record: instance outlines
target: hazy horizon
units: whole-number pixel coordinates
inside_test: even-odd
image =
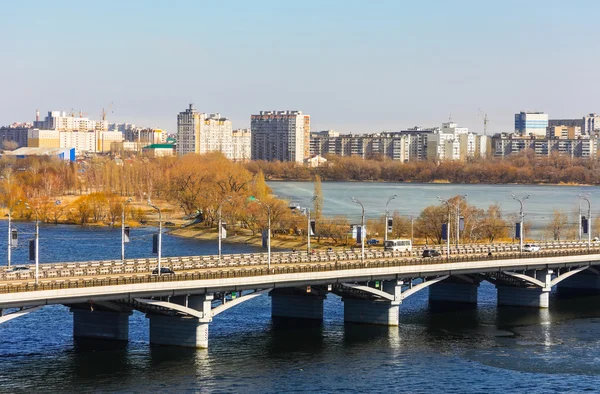
[[[451,118],[471,131],[483,133],[483,123],[479,108],[489,115],[488,134],[514,130],[514,114],[522,110],[545,111],[552,118],[580,118],[590,112],[600,112],[600,100],[593,89],[599,57],[594,22],[586,23],[584,16],[600,12],[600,2],[580,1],[569,4],[557,0],[520,2],[512,0],[495,3],[468,1],[377,2],[377,7],[361,1],[308,1],[296,3],[270,1],[204,3],[191,1],[159,2],[109,0],[99,3],[24,1],[1,4],[3,23],[0,27],[0,43],[3,50],[3,93],[0,99],[0,125],[34,120],[35,112],[82,110],[91,119],[100,119],[101,109],[114,101],[114,107],[106,120],[163,128],[172,134],[176,131],[176,113],[185,110],[191,101],[200,112],[218,112],[232,120],[234,128],[250,127],[250,115],[262,110],[296,109],[311,115],[312,131],[331,129],[344,133],[369,133],[417,126],[434,127]]]

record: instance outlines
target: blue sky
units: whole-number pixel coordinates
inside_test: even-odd
[[[479,133],[483,129],[478,107],[488,113],[490,132],[512,131],[515,111],[526,110],[547,111],[551,118],[580,117],[589,112],[600,111],[600,96],[596,92],[600,62],[595,17],[600,11],[600,2],[592,1],[410,1],[307,1],[103,1],[97,2],[20,0],[0,3],[0,73],[0,124],[33,120],[36,107],[42,111],[79,109],[98,119],[102,108],[115,102],[108,121],[129,121],[139,125],[163,127],[174,133],[177,114],[191,102],[202,112],[219,112],[232,120],[234,128],[248,127],[250,114],[267,109],[300,109],[312,116],[312,130],[334,129],[343,132],[372,132],[401,129],[415,125],[436,126],[452,115],[453,120]]]

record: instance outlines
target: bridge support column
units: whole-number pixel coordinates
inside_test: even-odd
[[[325,296],[315,289],[311,289],[310,294],[306,290],[293,288],[273,289],[269,294],[272,304],[272,317],[292,318],[301,319],[323,320],[323,303]]]
[[[517,306],[541,308],[549,308],[549,297],[550,291],[539,287],[527,287],[505,286],[497,286],[498,295],[497,298],[499,306]]]
[[[594,272],[597,269],[589,269],[569,277],[563,280],[557,284],[558,297],[565,297],[588,296],[600,294],[600,275]]]
[[[348,323],[357,323],[381,325],[392,326],[398,326],[399,322],[399,312],[400,308],[399,304],[394,303],[390,301],[384,300],[349,298],[343,298],[344,306],[344,321]]]
[[[83,338],[100,339],[124,341],[128,341],[129,321],[129,317],[133,312],[111,311],[82,309],[70,308],[73,315],[73,334],[74,338]]]
[[[454,303],[477,304],[479,283],[462,283],[442,281],[429,287],[429,303]]]
[[[212,320],[211,303],[214,297],[212,294],[182,297],[174,297],[169,301],[202,312],[203,317],[189,316],[166,315],[155,313],[147,313],[150,323],[150,343],[154,345],[164,345],[197,348],[208,348],[209,324]]]
[[[542,308],[549,308],[549,297],[551,289],[552,270],[544,269],[545,270],[530,271],[526,274],[519,275],[512,273],[513,277],[520,278],[526,283],[533,283],[533,285],[525,286],[511,286],[497,284],[498,295],[497,298],[499,306],[518,306]]]
[[[194,317],[187,317],[169,316],[154,314],[149,314],[148,317],[150,321],[150,343],[156,345],[165,345],[186,347],[199,348],[208,348],[208,333],[209,323]]]

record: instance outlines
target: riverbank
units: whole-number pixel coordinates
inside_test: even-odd
[[[218,235],[216,229],[207,229],[195,227],[189,227],[185,228],[180,228],[169,230],[169,234],[176,236],[181,237],[206,241],[218,241]],[[305,237],[278,234],[271,237],[271,248],[291,250],[293,249],[300,250],[305,250],[307,247],[307,241]],[[239,229],[236,234],[228,234],[226,238],[221,241],[225,244],[242,244],[262,247],[262,239],[261,235],[252,235],[251,231],[243,229]],[[351,245],[336,245],[329,240],[321,239],[320,243],[316,237],[311,237],[311,249],[324,250],[329,248],[338,249],[349,249]]]

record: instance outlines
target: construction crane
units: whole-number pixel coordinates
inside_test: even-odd
[[[115,102],[112,102],[107,106],[106,111],[103,107],[102,111],[102,115],[101,117],[102,121],[106,121],[106,115],[108,112],[112,107],[114,103]]]
[[[481,116],[483,120],[484,126],[484,135],[487,135],[487,125],[489,121],[487,113],[486,113],[480,108],[479,107],[478,112],[479,116]]]

